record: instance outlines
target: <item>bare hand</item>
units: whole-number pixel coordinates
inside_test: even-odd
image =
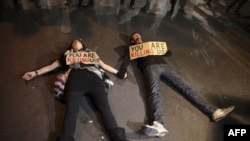
[[[35,71],[30,71],[32,72],[26,72],[22,77],[23,79],[28,81],[29,80],[33,79],[36,75]]]

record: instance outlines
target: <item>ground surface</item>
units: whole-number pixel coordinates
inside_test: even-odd
[[[109,73],[115,84],[108,95],[112,109],[119,125],[125,128],[129,140],[162,141],[223,141],[223,124],[250,124],[250,116],[249,93],[250,89],[249,44],[250,35],[248,29],[249,21],[246,14],[244,18],[227,15],[220,16],[208,14],[206,10],[221,13],[224,6],[214,2],[210,8],[203,5],[196,6],[193,19],[180,12],[171,19],[171,14],[167,14],[163,17],[152,12],[139,11],[140,7],[134,9],[120,8],[117,13],[117,8],[104,7],[78,8],[73,6],[69,8],[61,7],[59,3],[51,2],[51,8],[38,9],[34,7],[23,10],[11,9],[2,9],[0,15],[0,32],[1,54],[0,93],[1,97],[0,102],[0,137],[2,141],[54,141],[56,136],[60,134],[65,110],[65,106],[55,101],[52,95],[53,82],[57,74],[50,74],[26,83],[21,78],[22,74],[27,71],[36,69],[49,63],[58,57],[62,50],[66,49],[73,39],[82,38],[87,46],[95,50],[106,63],[118,68],[123,46],[127,44],[128,35],[136,31],[142,33],[144,41],[152,40],[165,41],[172,52],[172,56],[165,58],[169,64],[181,74],[183,78],[190,82],[203,98],[220,107],[224,107],[235,104],[236,108],[231,116],[217,123],[210,122],[209,119],[180,95],[162,83],[162,104],[164,108],[165,120],[169,134],[162,138],[148,138],[136,133],[145,122],[147,116],[144,103],[144,89],[140,73],[131,65],[128,70],[128,80],[121,80]],[[85,141],[107,140],[97,119],[98,113],[92,111],[83,103],[84,110],[80,109],[76,133],[76,140]],[[248,9],[245,8],[241,10],[245,14]],[[201,19],[197,14],[201,14]]]

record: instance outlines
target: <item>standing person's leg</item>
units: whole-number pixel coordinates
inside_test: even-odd
[[[41,8],[41,1],[39,0],[32,0],[32,1],[37,8]]]
[[[20,0],[14,0],[14,4],[15,8],[22,8],[22,4]]]
[[[165,65],[161,67],[165,68],[164,69],[164,71],[162,75],[162,79],[168,84],[169,84],[179,92],[188,100],[201,111],[214,121],[216,121],[222,118],[223,118],[231,112],[234,108],[234,106],[229,107],[225,109],[220,109],[217,107],[206,101],[198,95],[197,91],[195,91],[189,83],[181,78],[181,76],[170,67],[167,65]]]
[[[134,6],[135,2],[135,0],[130,0],[130,5],[129,3],[130,8],[135,8],[135,4]]]
[[[239,15],[240,15],[240,12],[239,12],[241,8],[247,1],[248,0],[239,0],[239,1],[234,12],[234,14]]]
[[[233,8],[235,4],[237,4],[239,0],[233,0],[226,8],[225,13],[228,13],[229,12],[231,8]]]
[[[72,2],[72,0],[65,0],[64,5],[66,6],[70,6]]]
[[[81,6],[84,7],[90,7],[94,5],[94,0],[79,0],[79,4],[78,4],[81,8]]]
[[[123,5],[124,4],[124,0],[120,0],[120,4]]]
[[[207,0],[206,4],[209,5],[211,4],[211,0]]]
[[[174,11],[177,0],[170,0],[171,8],[169,12],[172,13],[174,12],[172,11]]]
[[[83,92],[77,91],[72,91],[74,92],[67,91],[66,93],[65,91],[66,97],[66,111],[65,115],[62,135],[59,137],[59,141],[74,141],[74,139],[73,137],[75,132],[76,126],[77,115],[78,115],[80,104],[81,103],[81,99]]]

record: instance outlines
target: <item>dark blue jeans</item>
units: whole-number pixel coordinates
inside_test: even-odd
[[[145,68],[144,71],[147,86],[149,86],[149,88],[150,92],[148,98],[148,111],[150,122],[155,121],[162,122],[160,123],[164,124],[163,112],[161,103],[160,88],[160,80],[161,80],[171,87],[178,91],[184,97],[188,100],[202,112],[208,116],[210,117],[215,111],[217,107],[207,102],[198,95],[197,93],[188,82],[182,79],[181,76],[168,65],[166,64],[159,64],[157,65],[152,65]]]

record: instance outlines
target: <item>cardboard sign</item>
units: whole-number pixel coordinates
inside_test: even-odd
[[[138,58],[147,56],[152,55],[164,55],[167,51],[167,47],[166,42],[150,41],[152,42],[146,42],[139,44],[134,45],[129,47],[130,59],[132,60]]]
[[[96,52],[87,52],[81,51],[83,52],[67,52],[66,55],[66,64],[69,65],[74,63],[78,63],[80,62],[86,64],[94,64],[98,63],[100,59]]]

